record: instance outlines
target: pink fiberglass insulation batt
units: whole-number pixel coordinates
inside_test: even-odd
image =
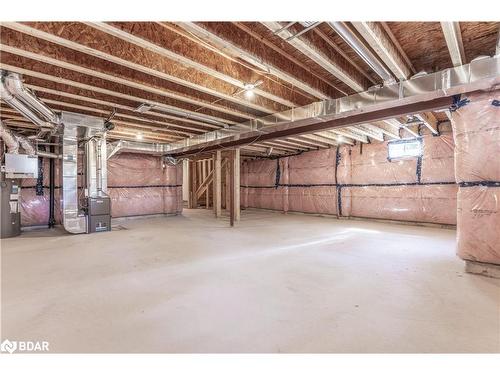
[[[431,136],[424,137],[423,148],[421,182],[425,183],[430,182],[455,182],[454,163],[454,142],[452,133],[450,132],[437,137]]]
[[[455,142],[455,152],[456,180],[459,184],[461,182],[482,181],[500,181],[500,164],[498,155],[500,150],[500,107],[492,104],[496,100],[500,100],[500,91],[495,92],[472,95],[468,98],[471,102],[452,113],[452,120]]]
[[[344,205],[342,215],[347,216],[370,218],[433,223],[449,224],[456,222],[456,203],[457,185],[417,185],[416,186],[352,187],[342,188],[343,199],[350,199],[350,210]]]
[[[157,214],[173,214],[182,212],[182,168],[180,164],[176,166],[163,162],[160,157],[148,155],[129,153],[123,153],[108,159],[108,193],[111,199],[112,217],[118,217]]]
[[[337,214],[336,186],[326,186],[335,184],[336,180],[335,176],[336,164],[336,149],[327,149],[327,150],[307,152],[297,156],[288,158],[288,170],[283,171],[282,176],[287,174],[289,178],[288,203],[288,210],[293,211],[309,213],[332,214]],[[301,185],[318,185],[320,186],[301,187]]]
[[[37,179],[21,179],[21,195],[20,199],[21,221],[21,226],[40,226],[48,224],[49,216],[49,187],[50,183],[49,172],[49,159],[43,159],[43,195],[36,195],[36,189]],[[54,214],[57,223],[60,223],[60,196],[61,192],[60,185],[60,168],[61,164],[60,160],[55,160],[55,182],[56,186],[55,191],[55,210]]]
[[[276,173],[278,162],[278,160],[260,160],[248,163],[241,169],[247,174],[241,178],[247,183],[243,189],[243,193],[245,196],[246,207],[257,207],[266,209],[283,210],[283,202],[284,188],[281,187],[277,188],[274,187],[276,182]]]
[[[417,162],[417,158],[412,158],[388,161],[388,157],[387,148],[387,142],[373,144],[365,144],[351,147],[351,184],[381,184],[404,183],[413,183],[417,182],[416,172]]]
[[[49,215],[49,189],[44,189],[44,195],[36,195],[36,190],[33,188],[22,188],[21,193],[20,205],[21,207],[21,226],[37,226],[48,225]],[[61,193],[60,189],[55,189],[55,205],[54,214],[56,223],[61,223],[60,203]]]
[[[244,197],[244,207],[250,207],[312,213],[446,224],[456,224],[456,199],[457,187],[454,183],[454,144],[450,127],[442,126],[440,136],[424,135],[422,139],[423,153],[421,160],[420,173],[418,174],[418,161],[416,157],[397,160],[388,160],[387,142],[342,147],[308,152],[298,155],[278,159],[280,168],[277,160],[262,160],[245,162],[242,168],[242,193]],[[279,183],[276,188],[276,177],[279,172]]]
[[[500,90],[488,93],[474,94],[467,98],[470,102],[459,108],[452,114],[455,142],[455,158],[456,180],[459,185],[457,208],[457,235],[458,239],[457,252],[460,257],[467,260],[500,264],[500,163],[499,159],[500,141]]]
[[[288,164],[289,184],[335,184],[336,153],[336,149],[325,149],[327,150],[316,151],[312,151],[288,158]]]
[[[499,209],[500,187],[474,186],[468,187],[459,187],[457,206],[457,254],[463,259],[489,263],[500,264],[500,214]]]
[[[111,158],[108,162],[108,191],[112,204],[112,216],[116,217],[155,214],[174,214],[182,211],[182,182],[182,167],[163,163],[160,157],[140,154],[122,153]],[[43,179],[43,195],[36,195],[36,179],[23,179],[20,202],[22,226],[47,225],[49,216],[49,160],[44,158],[43,163],[44,174]],[[56,223],[61,223],[60,201],[62,192],[60,175],[61,167],[60,161],[56,159],[55,179],[56,183],[55,196],[55,215]],[[83,186],[84,176],[78,175],[78,186]],[[83,171],[83,161],[80,157],[79,164],[79,174]]]

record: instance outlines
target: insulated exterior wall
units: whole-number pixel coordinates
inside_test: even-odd
[[[43,184],[42,195],[37,195],[36,189],[37,179],[21,179],[21,193],[20,200],[21,224],[23,227],[32,226],[43,226],[48,225],[49,215],[49,187],[50,183],[49,172],[49,159],[45,158],[42,162],[43,164]],[[61,164],[59,160],[55,160],[55,210],[54,214],[56,223],[61,223],[60,206],[60,196],[61,191],[60,186],[60,168]]]
[[[464,105],[451,114],[456,146],[455,151],[455,170],[456,180],[459,185],[457,212],[457,253],[462,259],[489,263],[500,264],[500,164],[498,156],[500,151],[500,90],[488,93],[474,94],[467,98],[462,98]]]
[[[422,222],[445,224],[456,224],[456,202],[457,188],[454,183],[453,168],[453,153],[454,145],[451,133],[448,128],[443,128],[441,135],[436,137],[429,134],[422,136],[422,158],[416,157],[388,160],[388,142],[351,147],[351,186],[342,187],[342,201],[348,201],[350,208],[343,205],[342,214],[348,216],[405,221]]]
[[[153,214],[173,214],[182,212],[182,167],[171,165],[167,163],[163,165],[160,157],[139,154],[123,153],[111,158],[108,162],[108,194],[111,199],[112,217],[131,216]],[[48,224],[49,214],[49,159],[43,159],[43,195],[36,195],[36,179],[21,179],[21,197],[20,202],[22,226],[39,226]],[[55,194],[55,215],[56,223],[61,223],[61,194],[60,161],[56,159],[55,178],[56,183]],[[82,188],[84,179],[83,172],[83,158],[79,156],[78,174],[78,185]],[[79,193],[83,198],[83,189]]]
[[[421,183],[447,182],[455,182],[454,165],[454,141],[452,132],[450,131],[443,132],[440,136],[428,136],[424,137],[421,176]]]
[[[455,185],[412,185],[408,186],[352,187],[345,188],[343,199],[350,199],[351,210],[343,209],[343,214],[347,216],[381,219],[446,224],[454,224],[456,220],[456,199],[457,189]]]
[[[108,194],[111,199],[112,217],[136,216],[154,214],[173,214],[182,212],[182,165],[173,166],[167,163],[163,163],[160,157],[148,155],[129,153],[122,153],[108,159]]]
[[[335,215],[337,212],[337,205],[335,180],[336,160],[336,149],[326,149],[326,150],[306,152],[300,155],[287,158],[289,179],[288,206],[290,211],[310,213],[330,214]]]
[[[388,161],[387,141],[375,144],[360,144],[351,148],[351,184],[383,184],[406,183],[417,183],[416,171],[417,163],[417,158],[412,158]]]
[[[279,210],[283,210],[283,199],[284,189],[281,187],[276,187],[276,173],[279,160],[260,160],[249,163],[241,170],[245,172],[247,176],[239,177],[248,184],[244,187],[245,191],[247,207],[256,207],[266,209]]]
[[[310,213],[329,214],[345,217],[358,217],[456,225],[456,206],[457,186],[454,181],[454,144],[450,126],[440,126],[441,135],[433,136],[427,132],[421,137],[423,150],[422,158],[413,157],[395,160],[388,160],[387,142],[349,146],[307,152],[302,154],[278,159],[280,168],[277,160],[247,161],[242,169],[242,191],[248,191],[249,196],[246,206],[251,207]],[[279,172],[280,177],[277,185],[276,177]]]

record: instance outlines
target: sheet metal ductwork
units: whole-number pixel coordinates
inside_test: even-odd
[[[80,205],[82,195],[78,185],[78,160],[79,142],[85,142],[86,155],[85,160],[86,190],[85,199],[88,207],[92,199],[106,198],[107,182],[106,156],[107,152],[105,119],[68,112],[55,113],[35,96],[31,91],[25,88],[20,75],[2,70],[0,76],[0,89],[1,99],[18,111],[25,117],[36,125],[40,127],[40,134],[50,131],[55,131],[62,127],[62,156],[38,151],[28,139],[14,133],[2,124],[0,128],[1,135],[7,145],[10,153],[18,153],[20,145],[28,154],[46,157],[62,157],[62,176],[63,188],[62,216],[64,228],[71,233],[88,233],[89,216]],[[96,200],[92,200],[93,208]]]
[[[78,184],[78,127],[68,122],[64,128],[62,153],[63,151],[62,174],[63,195],[62,206],[63,214],[62,216],[64,228],[71,233],[86,233],[86,221],[85,214],[79,209]]]
[[[88,196],[93,197],[102,197],[106,195],[107,187],[107,151],[105,134],[104,136],[91,138],[85,145],[86,149],[85,153],[86,157],[86,177],[88,192]]]
[[[117,154],[121,152],[126,152],[157,155],[162,155],[168,152],[168,148],[167,144],[161,143],[153,143],[139,142],[120,140],[107,145],[107,157],[108,159]]]
[[[84,211],[80,208],[79,200],[78,177],[78,143],[80,139],[87,139],[86,148],[86,169],[88,197],[92,198],[105,196],[107,188],[106,153],[104,128],[104,119],[95,117],[66,112],[61,112],[61,121],[64,126],[63,139],[62,171],[63,179],[63,224],[65,229],[71,233],[88,233],[87,216]]]
[[[22,147],[27,155],[37,155],[36,149],[32,142],[25,137],[18,134],[9,129],[4,125],[2,121],[0,121],[0,137],[5,143],[7,147],[8,153],[16,154],[19,153],[19,147]]]
[[[328,25],[351,47],[387,84],[395,81],[395,80],[391,73],[359,38],[346,24],[345,22],[328,22]]]
[[[472,63],[410,79],[370,89],[363,92],[335,99],[324,100],[288,110],[280,113],[259,118],[232,126],[227,129],[221,129],[209,132],[167,144],[167,154],[173,156],[185,153],[197,152],[201,149],[209,151],[229,144],[234,145],[243,144],[249,139],[264,134],[271,134],[277,131],[292,131],[299,129],[296,134],[305,133],[306,126],[321,123],[342,119],[405,105],[421,103],[479,90],[489,90],[500,84],[500,55],[471,62]],[[358,123],[351,123],[345,126],[354,125]]]
[[[0,73],[0,96],[6,103],[18,111],[29,120],[41,128],[52,129],[59,123],[58,115],[37,98],[30,90],[24,87],[21,76],[19,74],[2,70]]]

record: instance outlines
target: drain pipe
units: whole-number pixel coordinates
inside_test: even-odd
[[[395,80],[391,73],[378,59],[353,31],[347,26],[345,22],[328,22],[328,25],[351,47],[385,82],[395,82]]]

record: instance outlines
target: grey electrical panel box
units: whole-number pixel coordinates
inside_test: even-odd
[[[111,231],[111,205],[110,198],[106,197],[88,197],[88,233],[107,231]]]

